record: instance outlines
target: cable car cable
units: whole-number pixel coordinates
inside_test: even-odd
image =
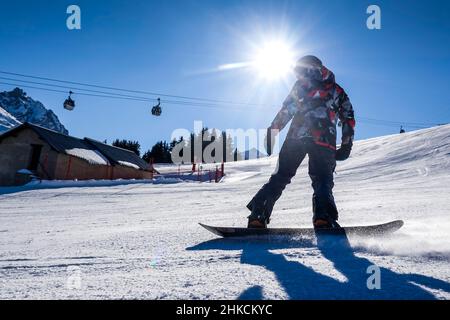
[[[49,81],[71,84],[79,85],[98,88],[119,91],[125,92],[145,94],[163,97],[175,98],[201,101],[218,103],[223,104],[248,105],[248,106],[255,105],[262,105],[260,104],[248,103],[232,101],[213,99],[194,97],[175,95],[166,94],[154,92],[146,91],[125,89],[116,87],[103,86],[85,83],[57,79],[30,75],[17,73],[2,71],[0,69],[0,73],[22,77],[30,78]]]
[[[381,125],[386,126],[397,127],[400,125],[411,128],[421,128],[433,126],[439,125],[435,123],[427,123],[407,122],[386,120],[376,119],[364,117],[357,117],[358,121],[361,122],[374,125]],[[76,92],[75,94],[78,95],[94,97],[127,100],[133,101],[150,102],[155,100],[153,99],[141,97],[136,97],[125,95],[118,94],[110,95],[113,93],[103,94],[96,94],[80,92]],[[228,109],[239,110],[243,111],[243,108],[232,108],[218,105],[194,102],[182,101],[168,100],[164,100],[165,103],[175,104],[193,107],[202,107],[218,109]],[[47,88],[37,87],[33,86],[14,83],[0,82],[0,84],[12,86],[21,86],[25,88],[29,88],[34,89],[60,93],[67,93],[67,91],[60,90]],[[87,91],[92,91],[94,90],[80,89]],[[51,86],[55,85],[49,84],[44,85]],[[57,86],[58,87],[68,88],[69,87]],[[17,80],[18,82],[23,81],[25,80]]]

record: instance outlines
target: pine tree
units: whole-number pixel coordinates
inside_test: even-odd
[[[114,146],[118,147],[132,151],[137,155],[140,156],[140,149],[141,147],[139,142],[138,141],[134,141],[122,139],[122,140],[117,139],[111,144]]]
[[[159,141],[148,151],[144,154],[143,159],[147,162],[153,161],[153,163],[172,163],[171,155],[170,150],[171,152],[171,146],[165,141]]]
[[[171,153],[174,147],[179,143],[184,143],[185,145],[184,150],[190,152],[190,159],[191,163],[203,163],[206,159],[203,158],[205,148],[217,140],[223,149],[222,152],[223,157],[220,159],[215,159],[216,162],[236,161],[236,159],[240,160],[240,156],[235,149],[233,139],[224,131],[219,134],[213,129],[211,133],[208,128],[204,127],[199,133],[191,133],[189,139],[185,141],[182,136],[178,139],[174,139],[169,143],[162,141],[157,142],[151,149],[144,153],[142,158],[147,162],[153,161],[155,163],[172,163]],[[197,152],[201,151],[201,156],[195,154],[195,147],[199,145],[201,150],[197,150]],[[215,158],[215,154],[217,150],[212,150],[212,156]],[[183,151],[182,149],[179,156],[183,157]]]
[[[224,162],[231,161],[238,161],[235,159],[234,148],[234,143],[232,138],[229,134],[228,136],[225,131],[222,132],[223,146],[224,150],[223,151],[223,160]]]
[[[152,160],[152,155],[151,150],[147,150],[149,151],[146,151],[142,157],[142,158],[145,162],[150,163]]]

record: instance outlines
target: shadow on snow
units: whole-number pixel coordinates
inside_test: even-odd
[[[416,274],[401,274],[380,266],[381,276],[381,289],[371,290],[367,288],[367,279],[371,276],[367,272],[368,267],[374,264],[370,260],[356,256],[346,236],[333,236],[317,235],[317,245],[311,240],[296,240],[279,238],[273,239],[264,238],[242,239],[216,239],[204,242],[186,250],[242,250],[241,263],[263,267],[269,271],[273,272],[280,285],[285,291],[289,299],[426,299],[437,299],[434,295],[422,287],[450,292],[450,284],[444,281],[427,276]],[[321,274],[306,266],[296,261],[290,261],[281,253],[272,253],[271,250],[288,249],[303,249],[317,247],[324,257],[333,263],[334,267],[348,279],[343,283],[329,276]],[[237,299],[264,299],[263,292],[263,284],[261,283],[244,290]]]

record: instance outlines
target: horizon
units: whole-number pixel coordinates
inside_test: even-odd
[[[97,140],[88,136],[73,136],[69,131],[68,135],[74,138],[82,140],[89,139],[99,143],[104,144],[128,151],[133,152],[132,150],[128,149],[119,146],[115,146],[111,143],[113,143],[115,139],[111,142],[103,140]],[[267,156],[265,149],[261,150],[258,146],[251,145],[251,146],[245,149],[239,149],[237,146],[235,147],[239,153],[247,153],[253,151],[257,151],[263,157]],[[427,127],[421,128],[417,128],[407,131],[403,134],[413,133],[417,131],[432,129],[439,127],[450,126],[450,123],[442,123]],[[360,139],[354,139],[354,143],[367,140],[392,136],[401,134],[397,132],[395,133],[388,133],[377,136]],[[42,128],[62,135],[67,135],[49,128],[43,127],[41,125],[30,123],[31,124]],[[19,126],[11,128],[4,132],[0,133],[0,136],[14,129]],[[171,143],[170,139],[168,140],[164,140],[156,141],[155,144],[159,142],[164,142]],[[146,150],[140,149],[140,156],[142,157]],[[30,122],[25,122],[20,125],[22,125]],[[213,130],[216,128],[212,128],[208,130]],[[121,138],[117,138],[118,141]],[[234,161],[240,161],[239,159]]]

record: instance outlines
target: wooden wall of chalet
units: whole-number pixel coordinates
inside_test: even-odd
[[[111,166],[91,164],[82,159],[64,154],[59,154],[58,157],[56,169],[54,176],[54,180],[88,180],[92,179],[99,180],[104,179],[104,180],[127,179],[151,179],[153,176],[151,172],[132,168],[120,165]]]
[[[45,173],[42,166],[38,166],[37,171],[38,175],[46,179],[52,179],[56,165],[58,153],[56,152],[32,130],[30,129],[25,129],[12,136],[10,136],[0,141],[0,185],[16,185],[18,178],[17,171],[28,167],[31,159],[32,144],[42,145],[43,146],[40,159],[39,160],[40,163],[46,163],[46,168]]]

